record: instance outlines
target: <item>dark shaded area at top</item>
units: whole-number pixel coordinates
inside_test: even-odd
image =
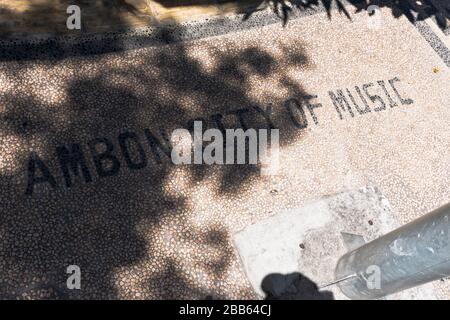
[[[186,37],[182,35],[183,30],[174,24],[167,25],[159,32],[145,34],[129,33],[124,37],[120,30],[113,31],[101,40],[88,34],[73,32],[78,39],[69,43],[62,38],[42,41],[29,41],[22,43],[15,41],[7,41],[1,45],[0,60],[59,59],[71,56],[89,55],[120,51],[153,45],[172,43],[197,37],[195,35]],[[337,8],[339,12],[344,14],[351,20],[349,10],[353,7],[356,12],[366,10],[373,5],[390,8],[394,17],[406,16],[410,22],[420,21],[432,16],[442,28],[446,28],[450,14],[450,1],[432,0],[425,0],[419,3],[414,0],[346,0],[350,6],[345,7],[345,2],[341,0],[253,0],[245,8],[243,21],[249,19],[257,9],[269,3],[273,9],[274,13],[279,17],[283,25],[287,23],[294,8],[301,10],[313,10],[324,7],[330,19],[332,18],[332,9]],[[127,23],[117,15],[117,11],[125,11],[134,14],[137,10],[133,5],[123,0],[103,0],[102,5],[102,12],[106,10],[105,16],[111,15],[115,17],[115,24],[127,29]],[[232,2],[231,0],[184,0],[180,1],[168,0],[155,0],[165,7],[174,7],[187,6],[196,4],[203,5]],[[37,13],[50,10],[49,4],[43,3],[34,4],[26,11],[28,16],[33,17],[33,12]],[[209,33],[213,34],[222,27],[211,21],[207,21],[198,27],[198,29],[215,29]],[[14,17],[17,13],[8,11],[7,16]],[[0,33],[8,34],[9,30],[0,30]],[[200,30],[199,37],[205,33]],[[67,1],[69,6],[73,2]]]
[[[413,0],[349,0],[345,1],[337,0],[255,0],[246,10],[246,18],[250,17],[254,11],[252,8],[260,8],[262,4],[267,3],[271,4],[275,13],[282,19],[284,24],[288,21],[291,12],[293,7],[303,10],[321,6],[325,8],[329,17],[331,17],[331,11],[334,6],[341,12],[348,16],[349,14],[345,7],[346,3],[350,4],[355,7],[357,12],[362,10],[366,10],[369,6],[374,5],[391,8],[392,14],[396,17],[404,15],[412,22],[425,19],[429,17],[435,17],[441,27],[447,27],[447,21],[450,17],[450,2],[443,0],[425,0],[420,2]],[[154,0],[167,7],[196,4],[200,3],[203,4],[218,2],[220,3],[233,2],[229,0],[220,0],[214,1],[202,0],[183,0],[179,1],[173,0]]]
[[[433,16],[442,28],[447,27],[448,19],[450,19],[450,2],[443,0],[425,0],[420,2],[413,0],[347,0],[346,2],[339,0],[271,0],[275,13],[282,19],[284,24],[288,21],[289,15],[292,11],[291,7],[295,7],[302,10],[312,8],[321,5],[326,9],[329,18],[331,18],[331,11],[334,6],[341,12],[350,18],[350,15],[345,6],[345,3],[351,4],[356,10],[356,12],[366,10],[373,5],[390,8],[394,17],[398,17],[405,15],[411,22],[420,21]],[[163,0],[156,0],[163,2]],[[247,14],[250,16],[251,12]]]

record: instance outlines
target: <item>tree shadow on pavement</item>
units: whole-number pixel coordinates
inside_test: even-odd
[[[30,4],[25,11],[19,12],[7,7],[1,7],[0,14],[6,22],[0,25],[0,35],[5,40],[12,37],[10,42],[1,43],[0,60],[5,61],[9,60],[54,59],[63,59],[68,57],[116,52],[171,42],[176,42],[184,40],[174,34],[182,35],[184,30],[176,27],[176,23],[164,23],[163,31],[155,35],[134,33],[131,16],[141,21],[140,26],[146,25],[152,27],[159,26],[149,10],[135,7],[133,2],[124,0],[108,1],[97,1],[90,4],[87,11],[91,11],[87,18],[81,19],[88,27],[83,26],[81,31],[75,30],[71,31],[70,36],[72,40],[67,41],[63,39],[59,41],[52,39],[32,41],[22,44],[16,36],[14,22],[30,27],[41,24],[46,31],[52,34],[61,36],[68,33],[64,22],[67,17],[65,9],[69,4],[86,5],[81,1],[73,3],[65,0],[60,2],[56,8],[51,1]],[[285,26],[295,9],[302,11],[323,9],[331,20],[333,8],[351,19],[350,10],[357,12],[368,10],[369,14],[373,14],[376,6],[380,8],[389,8],[393,16],[397,18],[405,15],[412,23],[430,18],[434,18],[441,28],[446,28],[450,17],[450,2],[435,0],[426,0],[419,2],[412,0],[308,0],[251,0],[242,5],[236,7],[236,11],[243,14],[243,20],[248,20],[255,12],[269,5]],[[182,10],[183,6],[191,6],[236,4],[236,0],[200,0],[176,1],[154,0],[162,6],[167,8],[176,7]],[[45,19],[45,14],[58,15],[59,23],[52,23],[56,27],[48,28],[50,17]],[[109,34],[109,40],[99,42],[95,35],[97,31]],[[212,19],[196,28],[210,28]],[[122,35],[125,30],[132,30],[123,37]],[[101,13],[98,17],[95,13],[97,9]],[[168,37],[166,33],[172,33]],[[23,36],[23,31],[19,36]]]
[[[286,98],[308,99],[308,93],[292,79],[288,88],[285,84],[291,77],[285,70],[308,67],[309,60],[300,40],[295,43],[296,50],[294,54],[280,43],[274,44],[281,53],[276,58],[271,51],[255,46],[252,42],[236,44],[234,39],[226,39],[227,46],[217,43],[180,43],[106,55],[81,56],[63,59],[4,61],[0,63],[0,74],[3,85],[0,97],[1,101],[0,234],[1,243],[0,258],[0,298],[37,298],[104,299],[127,298],[236,298],[253,297],[250,287],[241,281],[231,283],[228,274],[229,268],[240,269],[231,242],[229,228],[217,211],[214,215],[194,202],[204,185],[208,191],[202,198],[205,206],[216,201],[237,201],[261,179],[259,166],[251,165],[229,166],[174,166],[170,159],[170,132],[176,128],[188,128],[194,119],[201,119],[205,128],[217,126],[216,119],[221,118],[226,128],[242,128],[243,124],[237,114],[245,114],[245,125],[251,128],[280,128],[280,147],[302,138],[304,131],[294,126],[283,105]],[[82,270],[82,290],[66,289],[66,268],[74,263]],[[262,101],[252,91],[256,83],[271,80],[281,92],[266,92]],[[39,182],[30,186],[30,175],[34,172]],[[276,73],[280,72],[280,80],[269,79]],[[54,177],[54,185],[48,180],[48,173]],[[128,137],[124,147],[119,138]],[[206,219],[199,223],[193,223],[197,219]],[[269,112],[268,104],[275,106]],[[94,157],[103,154],[103,160]]]
[[[243,19],[247,19],[258,10],[262,8],[266,5],[270,6],[275,14],[282,20],[284,25],[287,23],[294,8],[302,10],[314,9],[320,7],[325,9],[331,19],[333,7],[350,18],[349,9],[355,8],[356,12],[367,9],[371,6],[375,5],[381,7],[386,7],[391,9],[393,16],[398,17],[404,15],[412,22],[419,20],[423,20],[429,17],[435,17],[441,27],[446,27],[450,16],[450,3],[445,1],[433,0],[427,0],[419,2],[412,0],[349,0],[345,1],[339,0],[257,0],[253,1],[247,1],[243,7],[245,15]],[[182,6],[183,2],[178,2],[162,0],[154,0],[165,7]],[[199,4],[214,4],[216,1],[193,1],[187,1],[186,5]],[[234,3],[234,0],[217,1],[223,4],[229,2]],[[346,8],[346,4],[351,5]]]

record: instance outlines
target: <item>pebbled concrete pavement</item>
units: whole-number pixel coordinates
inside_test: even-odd
[[[403,224],[449,201],[450,157],[450,115],[448,111],[450,73],[444,54],[403,16],[396,19],[386,7],[382,12],[383,23],[377,26],[371,23],[366,12],[352,13],[351,20],[333,10],[331,19],[322,11],[293,18],[284,28],[281,23],[262,23],[261,17],[274,18],[264,11],[248,21],[254,26],[225,32],[223,21],[209,36],[171,41],[172,33],[163,33],[168,44],[151,45],[100,55],[83,55],[14,59],[7,57],[0,62],[0,271],[0,296],[8,298],[206,298],[256,298],[232,241],[231,235],[280,211],[301,207],[310,200],[373,183],[392,204],[394,221]],[[167,137],[174,128],[186,127],[197,118],[202,118],[206,126],[248,127],[263,128],[272,125],[280,129],[281,165],[278,175],[261,177],[259,166],[174,166],[167,156]],[[69,264],[78,264],[82,272],[82,290],[68,290],[65,286]],[[448,298],[448,281],[437,284],[438,298]],[[73,154],[78,156],[78,176],[70,170]],[[320,105],[311,112],[307,105]],[[93,40],[83,46],[98,45]]]

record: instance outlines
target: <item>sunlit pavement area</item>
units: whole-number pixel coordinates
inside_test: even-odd
[[[0,22],[2,37],[0,44],[0,297],[34,299],[72,298],[77,299],[237,299],[265,298],[250,268],[241,242],[247,229],[269,220],[282,225],[285,212],[298,212],[297,227],[312,216],[308,208],[337,194],[347,200],[332,204],[339,219],[359,230],[339,230],[349,232],[366,232],[367,240],[408,222],[450,201],[450,114],[449,110],[450,56],[447,28],[433,18],[417,21],[386,4],[372,17],[360,6],[345,3],[342,7],[291,8],[288,16],[259,1],[246,1],[243,7],[228,1],[190,1],[184,8],[170,4],[175,2],[133,0],[105,6],[102,1],[74,1],[87,10],[82,29],[71,34],[65,26],[67,1],[59,1],[50,8],[47,1],[0,1],[0,16],[14,17]],[[267,174],[260,165],[174,165],[170,158],[170,133],[177,128],[190,128],[194,120],[201,120],[207,128],[278,128],[280,132],[280,158],[278,172]],[[309,266],[298,260],[299,272],[315,283],[309,286],[318,291],[323,278],[310,268],[334,274],[320,266],[320,261],[339,245],[319,240],[313,230],[297,243],[299,254],[316,260]],[[444,279],[426,285],[425,289],[396,297],[450,299],[450,280]],[[82,278],[80,291],[66,288],[68,265],[80,266]],[[346,206],[348,200],[363,192],[373,202],[366,208]],[[328,291],[308,298],[344,298],[328,287]],[[331,218],[317,227],[338,231],[338,222]]]

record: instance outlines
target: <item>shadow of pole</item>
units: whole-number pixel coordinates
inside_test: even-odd
[[[263,280],[261,284],[261,288],[266,295],[265,299],[268,300],[333,300],[334,296],[332,292],[328,291],[320,291],[316,283],[315,283],[307,277],[297,272],[287,274],[281,274],[275,273],[267,275]]]

